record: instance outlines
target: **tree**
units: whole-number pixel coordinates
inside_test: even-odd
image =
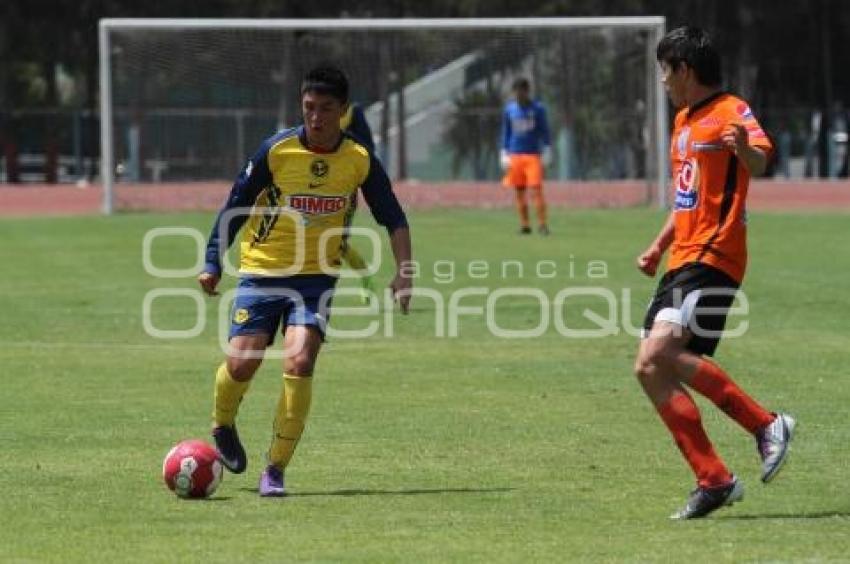
[[[500,126],[500,114],[499,109],[501,101],[497,93],[491,88],[484,90],[469,90],[454,101],[454,109],[444,134],[444,140],[452,149],[452,169],[455,176],[459,175],[464,165],[469,165],[476,180],[483,180],[488,177],[487,172],[494,169],[498,157]]]

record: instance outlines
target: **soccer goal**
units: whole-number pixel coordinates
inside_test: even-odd
[[[203,182],[230,182],[259,143],[275,131],[299,123],[299,79],[308,68],[319,63],[334,63],[350,77],[352,100],[364,108],[376,142],[376,153],[394,178],[429,183],[465,181],[477,182],[498,180],[501,111],[516,77],[529,78],[533,95],[547,106],[554,159],[547,177],[566,182],[631,180],[645,182],[647,202],[663,202],[667,170],[667,107],[653,50],[664,32],[664,17],[606,17],[598,18],[458,19],[278,19],[104,19],[100,21],[101,167],[105,213],[124,208],[116,187],[163,183],[175,192]]]

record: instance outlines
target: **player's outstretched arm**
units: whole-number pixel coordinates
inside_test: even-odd
[[[636,263],[639,270],[648,276],[652,277],[656,275],[657,268],[664,253],[673,241],[674,231],[674,212],[671,212],[667,220],[657,236],[645,251],[637,257]]]
[[[407,313],[410,300],[410,290],[412,283],[408,267],[412,256],[410,235],[406,216],[392,190],[391,184],[382,165],[377,160],[374,155],[370,155],[370,168],[367,176],[361,187],[363,195],[377,223],[385,227],[389,234],[391,248],[393,252],[397,267],[397,272],[390,286],[394,296],[398,301],[403,313]]]
[[[410,268],[412,257],[410,232],[408,226],[403,226],[395,229],[390,236],[390,243],[396,264],[396,273],[390,285],[394,297],[398,302],[401,309],[402,313],[407,314],[409,310],[409,305],[411,296],[412,282]]]

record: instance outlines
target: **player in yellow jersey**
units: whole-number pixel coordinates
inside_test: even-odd
[[[206,266],[198,281],[206,294],[215,295],[221,274],[221,258],[241,229],[240,279],[232,312],[228,357],[218,368],[215,379],[213,436],[222,462],[231,472],[240,473],[246,469],[247,457],[236,430],[235,420],[239,404],[277,331],[283,330],[285,356],[282,389],[277,407],[267,465],[260,479],[259,494],[270,498],[285,495],[284,473],[304,428],[311,402],[312,376],[326,326],[329,306],[337,278],[333,270],[340,262],[348,212],[359,188],[377,222],[387,229],[398,272],[389,285],[403,312],[407,312],[412,281],[402,273],[411,259],[411,244],[406,218],[381,164],[363,144],[340,130],[340,120],[348,105],[348,81],[342,72],[332,67],[318,67],[305,74],[301,88],[304,125],[280,132],[266,140],[238,176],[212,230],[206,252]]]

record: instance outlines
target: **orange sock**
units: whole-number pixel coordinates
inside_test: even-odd
[[[754,434],[772,422],[775,416],[762,407],[742,390],[728,375],[723,369],[707,359],[701,359],[691,380],[690,387],[710,400],[731,418],[752,434]]]
[[[535,206],[539,226],[547,225],[547,213],[545,200],[543,196],[542,187],[539,187],[531,189],[532,200]]]
[[[659,414],[671,433],[679,449],[696,475],[699,487],[713,487],[726,484],[731,480],[731,474],[715,451],[703,428],[698,408],[690,395],[683,391],[676,391],[668,401],[656,408]]]
[[[525,188],[517,188],[515,191],[516,205],[520,220],[521,227],[529,227],[529,212],[526,197],[526,192]]]

